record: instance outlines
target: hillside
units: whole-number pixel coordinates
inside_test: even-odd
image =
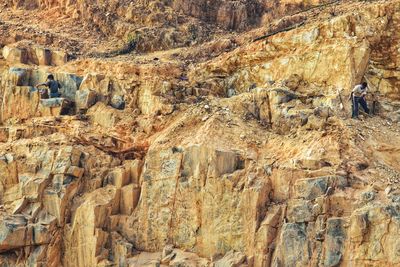
[[[76,1],[0,0],[0,266],[213,266],[217,267],[384,266],[400,266],[400,55],[400,0],[375,1],[203,0]],[[361,113],[359,120],[351,119],[351,103],[348,99],[354,86],[364,81],[368,83],[369,92],[367,102],[373,114]],[[53,74],[61,86],[59,98],[43,99],[35,85],[45,82],[48,74]]]

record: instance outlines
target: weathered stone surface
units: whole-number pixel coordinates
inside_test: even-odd
[[[131,184],[121,188],[120,208],[120,212],[121,214],[130,215],[136,207],[138,203],[140,196],[140,187],[136,184]]]
[[[230,251],[220,260],[216,261],[214,264],[214,266],[219,267],[223,267],[227,266],[232,267],[238,267],[246,261],[246,257],[243,253],[239,252]]]
[[[111,100],[110,105],[114,108],[121,110],[123,110],[125,107],[125,101],[123,96],[115,95],[111,98]]]
[[[64,257],[64,262],[65,266],[94,266],[98,264],[98,259],[107,240],[108,233],[103,230],[107,223],[108,217],[118,210],[119,202],[116,188],[112,186],[103,188],[99,189],[91,193],[77,209],[73,220],[67,228],[65,240],[65,245],[67,248]]]
[[[273,258],[272,266],[307,266],[307,265],[311,258],[310,249],[310,245],[308,241],[307,235],[306,228],[305,224],[301,223],[287,223],[282,226],[281,233],[278,240],[276,253],[276,257]]]
[[[23,216],[14,216],[8,217],[3,219],[1,224],[0,251],[2,252],[13,249],[30,245],[32,241],[31,236],[29,236],[29,231],[27,231],[27,219]],[[30,227],[31,232],[33,227]]]
[[[123,168],[117,168],[113,170],[107,175],[106,180],[107,183],[112,184],[117,188],[121,188],[124,186],[129,184],[130,182],[130,176],[128,172]]]
[[[14,63],[27,63],[27,52],[25,49],[21,49],[14,47],[5,46],[4,48],[3,46],[2,53],[3,57],[8,61]]]
[[[137,225],[138,229],[137,236],[139,237],[137,245],[157,249],[168,240],[172,240],[180,246],[185,247],[195,246],[206,255],[211,255],[214,250],[224,254],[233,249],[246,249],[244,243],[247,237],[254,229],[251,224],[245,227],[233,228],[231,222],[236,221],[248,220],[248,218],[257,218],[257,209],[262,209],[265,204],[269,190],[269,185],[265,181],[259,180],[255,181],[253,185],[246,185],[243,190],[235,190],[232,182],[236,179],[240,179],[241,160],[238,154],[230,151],[215,150],[206,146],[194,146],[188,148],[181,153],[175,153],[170,150],[159,152],[150,150],[143,173],[143,180],[141,198],[138,208],[139,221]],[[214,240],[203,238],[199,240],[194,237],[201,221],[203,237],[208,236],[214,236]],[[187,207],[175,207],[176,211],[172,215],[170,210],[174,207],[174,203],[186,203]],[[225,190],[233,190],[237,192],[228,195],[224,194]],[[157,212],[162,212],[162,217],[153,217]],[[252,209],[244,208],[251,203]],[[144,229],[153,229],[145,233]],[[197,199],[198,203],[193,202],[193,198]],[[166,220],[172,222],[165,225]],[[161,172],[155,171],[161,168]],[[168,236],[169,231],[172,235]]]
[[[92,107],[88,112],[88,115],[92,118],[93,122],[94,122],[104,127],[112,127],[121,120],[118,110],[112,108],[112,107],[104,105],[103,103],[98,103]]]
[[[278,234],[278,225],[281,219],[282,213],[282,206],[275,206],[268,210],[265,218],[262,222],[257,232],[255,240],[255,253],[254,266],[269,266],[271,263],[273,248],[273,243]]]
[[[400,66],[398,49],[400,17],[398,1],[266,1],[197,1],[187,0],[126,2],[115,0],[95,4],[88,1],[0,1],[0,44],[2,51],[0,58],[0,132],[0,266],[251,266],[399,266],[399,220],[400,142],[398,125]],[[368,103],[378,116],[360,116],[362,121],[348,119],[350,110],[349,91],[365,79],[369,86]],[[64,113],[58,99],[41,101],[34,85],[43,82],[51,72],[62,85],[61,94],[72,106]],[[234,32],[258,25],[262,27],[246,32]],[[67,63],[67,53],[53,51],[67,51],[74,60]]]
[[[76,100],[76,105],[78,109],[87,109],[94,105],[96,103],[97,99],[97,95],[95,91],[87,89],[85,90],[84,90],[81,89],[76,92],[75,102]]]
[[[326,177],[321,177],[305,179],[301,179],[296,181],[295,186],[296,197],[305,199],[312,200],[320,196],[325,195],[329,187],[333,188],[338,187],[344,188],[347,184],[347,180],[343,177],[339,176],[328,176]]]
[[[3,96],[4,101],[1,111],[1,121],[5,121],[11,118],[26,119],[34,116],[39,113],[38,110],[38,106],[40,99],[39,93],[32,88],[34,87],[24,86],[15,86],[13,87],[8,87],[5,92]],[[4,103],[8,103],[7,105]]]
[[[346,230],[344,226],[346,222],[340,218],[329,218],[326,224],[325,252],[326,251],[324,266],[339,266],[343,259],[346,239]]]
[[[66,173],[68,175],[70,175],[77,178],[81,178],[82,177],[84,173],[84,169],[76,166],[72,166],[70,167],[69,167]]]
[[[68,60],[68,54],[66,52],[62,51],[52,51],[51,54],[51,64],[55,66],[60,66],[65,64]]]
[[[296,200],[298,199],[289,201],[287,209],[287,217],[289,222],[295,222],[299,223],[306,222],[310,222],[314,220],[314,216],[312,208],[313,208],[313,204],[309,201],[303,200]]]
[[[39,65],[51,65],[52,53],[49,49],[37,47],[35,49],[35,56],[37,61],[35,63]]]

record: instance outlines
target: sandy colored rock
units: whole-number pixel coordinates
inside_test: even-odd
[[[125,1],[113,0],[95,4],[90,1],[7,1],[0,1],[0,188],[0,266],[205,266],[297,266],[399,266],[400,166],[399,93],[399,1],[271,1],[253,0],[239,1],[217,0]],[[348,99],[351,90],[365,80],[368,84],[367,102],[373,112],[369,115],[362,113],[359,120],[350,119],[351,103]],[[51,73],[61,85],[59,98],[41,99],[37,85],[44,82]]]
[[[120,209],[121,214],[130,215],[136,207],[138,203],[140,196],[140,189],[137,184],[131,184],[121,188]]]

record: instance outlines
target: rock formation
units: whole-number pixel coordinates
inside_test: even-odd
[[[283,0],[213,1],[121,1],[35,1],[4,0],[0,5],[0,266],[213,266],[217,267],[316,266],[400,266],[400,156],[399,51],[400,2],[396,0],[380,1],[290,1]],[[368,103],[374,114],[361,114],[361,120],[350,120],[351,103],[348,99],[353,86],[367,80],[369,87]],[[48,74],[53,74],[61,86],[59,98],[44,99],[37,84],[44,82]]]

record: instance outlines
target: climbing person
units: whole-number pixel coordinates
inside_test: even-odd
[[[36,85],[36,87],[43,86],[47,86],[50,91],[50,98],[56,98],[61,96],[62,95],[58,92],[61,87],[60,83],[55,80],[53,75],[51,74],[49,74],[45,83],[43,83]]]
[[[363,84],[356,85],[352,91],[350,98],[351,98],[352,102],[352,118],[357,119],[358,119],[359,109],[359,104],[363,108],[366,113],[369,114],[370,112],[366,101],[366,97],[368,89],[368,86],[366,82],[361,83]]]

